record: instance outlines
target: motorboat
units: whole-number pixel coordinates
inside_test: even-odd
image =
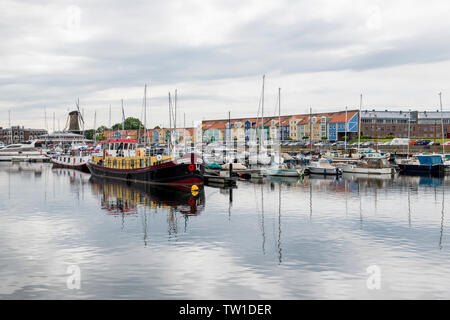
[[[363,160],[354,162],[348,164],[343,167],[343,173],[351,173],[372,174],[393,174],[393,169],[386,158],[368,158]]]
[[[342,174],[342,170],[339,168],[332,165],[328,159],[323,158],[316,161],[312,161],[307,167],[308,170],[310,174],[333,175],[338,175]]]
[[[401,173],[410,174],[424,174],[439,175],[444,172],[445,165],[441,154],[419,154],[411,158],[397,161]]]
[[[35,140],[28,143],[16,144],[12,144],[7,146],[0,150],[0,161],[11,161],[13,157],[32,156],[41,156],[44,158],[47,156],[44,150],[40,149],[41,145],[40,141]]]

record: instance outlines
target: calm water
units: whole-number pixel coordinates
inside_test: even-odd
[[[208,187],[195,198],[188,194],[172,194],[159,190],[142,190],[108,181],[92,181],[89,174],[69,170],[53,169],[47,164],[0,164],[0,298],[55,299],[83,298],[152,299],[232,299],[405,298],[450,298],[450,243],[446,209],[450,207],[449,180],[414,177],[371,179],[349,175],[337,180],[319,178],[300,180],[272,179],[263,184],[240,182],[234,192]],[[376,265],[380,271],[380,289],[369,289],[367,268]],[[69,289],[67,281],[73,266],[80,269],[80,289]]]

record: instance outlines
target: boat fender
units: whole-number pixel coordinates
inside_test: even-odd
[[[161,155],[157,155],[156,158],[159,162],[160,161],[162,160],[162,156]]]
[[[195,165],[194,164],[190,164],[188,167],[188,170],[191,172],[195,170]]]

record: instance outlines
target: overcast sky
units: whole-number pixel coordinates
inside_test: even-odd
[[[240,0],[120,1],[109,0],[87,1],[1,0],[0,5],[0,126],[8,126],[8,110],[11,110],[12,123],[33,127],[45,127],[44,107],[47,114],[48,130],[53,130],[53,112],[56,116],[56,129],[64,126],[68,109],[74,109],[78,97],[85,112],[86,128],[94,127],[94,109],[97,114],[97,125],[108,124],[109,105],[112,105],[112,123],[119,122],[121,118],[120,101],[123,97],[126,116],[141,117],[144,83],[148,85],[147,109],[149,126],[168,125],[168,92],[178,89],[180,127],[185,112],[187,126],[196,120],[226,118],[230,110],[232,117],[256,116],[261,92],[262,75],[266,73],[265,115],[274,115],[278,87],[281,87],[281,114],[306,113],[311,106],[314,112],[342,110],[346,107],[358,108],[359,96],[363,92],[363,108],[437,110],[439,103],[438,92],[442,91],[444,108],[450,108],[450,2],[445,0],[420,1],[416,0],[375,1],[355,0],[310,0],[244,1]]]

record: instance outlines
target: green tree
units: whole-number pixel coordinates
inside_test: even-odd
[[[144,127],[140,120],[136,118],[131,117],[127,117],[125,120],[124,127],[125,130],[132,130],[143,129]],[[122,130],[122,123],[117,123],[113,125],[112,130]]]
[[[94,129],[88,129],[90,130],[85,130],[84,133],[84,137],[89,140],[93,140],[94,133]]]
[[[98,133],[105,132],[103,131],[108,131],[109,129],[109,128],[103,125],[99,127],[98,127],[96,131]]]
[[[106,135],[102,132],[103,133],[98,133],[96,139],[98,141],[105,140],[107,139]]]

